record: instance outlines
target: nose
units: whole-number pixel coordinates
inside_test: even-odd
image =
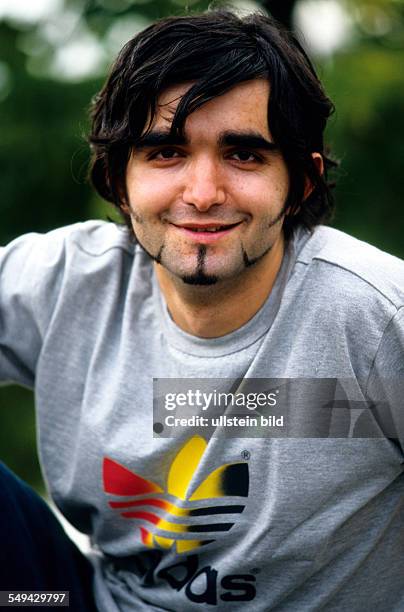
[[[207,211],[211,206],[225,203],[225,192],[222,173],[220,167],[220,162],[208,156],[203,156],[190,162],[186,171],[183,195],[183,201],[188,204],[192,205],[202,212]]]

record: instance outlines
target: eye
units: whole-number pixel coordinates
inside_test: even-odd
[[[166,147],[168,148],[161,149],[158,151],[153,152],[149,157],[149,159],[154,160],[170,160],[179,157],[179,152],[174,149],[170,148]]]
[[[232,153],[231,152],[231,157],[236,161],[244,163],[258,162],[262,160],[261,159],[258,155],[247,150],[239,150]]]

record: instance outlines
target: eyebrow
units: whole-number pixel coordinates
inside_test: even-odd
[[[252,131],[225,131],[219,135],[218,143],[222,148],[227,146],[270,151],[278,151],[278,146],[273,142],[268,140],[258,132]],[[175,145],[180,146],[189,145],[189,139],[184,135],[178,134],[174,134],[168,131],[162,131],[154,130],[145,134],[135,141],[134,148],[138,151],[160,146],[171,146]]]
[[[219,146],[227,146],[244,147],[248,149],[256,149],[270,151],[274,151],[278,150],[278,146],[273,142],[268,140],[258,132],[252,131],[245,132],[229,131],[220,135],[219,140]]]
[[[174,134],[170,132],[166,131],[159,131],[151,131],[146,133],[134,142],[134,148],[139,151],[144,149],[151,148],[158,146],[175,145],[185,145],[189,143],[184,135]]]

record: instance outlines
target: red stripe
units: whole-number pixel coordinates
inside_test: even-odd
[[[142,527],[140,527],[141,535],[141,537],[143,544],[147,545],[149,544],[148,539],[150,535],[150,534],[147,530]]]
[[[103,464],[103,471],[104,489],[106,493],[118,495],[129,495],[133,496],[151,493],[163,492],[161,488],[152,482],[142,478],[130,470],[109,458],[105,458]]]
[[[147,499],[130,501],[126,502],[109,502],[110,507],[115,508],[120,508],[140,506],[148,505],[158,507],[168,511],[171,505],[166,500],[148,498]]]
[[[126,518],[138,518],[152,523],[156,525],[159,523],[160,519],[159,517],[151,513],[147,512],[143,512],[139,511],[141,512],[126,512],[122,513],[122,516]]]

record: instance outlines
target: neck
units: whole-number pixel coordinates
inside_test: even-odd
[[[284,252],[284,241],[282,233],[278,240],[263,259],[240,275],[240,282],[230,281],[222,281],[212,286],[198,286],[188,285],[179,279],[175,277],[159,264],[154,264],[159,285],[167,304],[168,309],[173,320],[183,331],[202,338],[214,338],[228,334],[242,326],[252,318],[265,302],[271,291],[281,264]]]

